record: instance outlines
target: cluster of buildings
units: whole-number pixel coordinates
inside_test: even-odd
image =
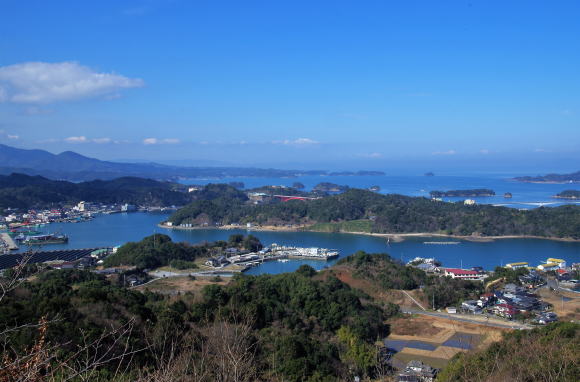
[[[436,377],[439,370],[432,367],[417,360],[413,360],[408,363],[404,369],[400,371],[398,375],[396,380],[399,382],[430,382],[434,381]]]
[[[338,251],[324,248],[313,247],[305,248],[279,245],[274,243],[269,247],[265,247],[261,250],[257,252],[244,253],[236,248],[227,248],[223,255],[211,258],[206,261],[205,265],[216,268],[220,268],[232,264],[237,264],[249,266],[255,265],[262,262],[275,260],[286,261],[290,258],[297,259],[306,259],[327,260],[337,258],[339,255]]]
[[[541,324],[556,321],[558,316],[548,311],[552,308],[552,305],[541,300],[533,293],[529,292],[527,288],[518,286],[514,284],[507,284],[502,290],[490,292],[482,294],[478,300],[467,300],[462,302],[461,309],[463,312],[475,314],[491,314],[508,319],[513,319],[519,314],[527,315],[529,317],[536,317],[534,321]]]
[[[101,214],[107,214],[123,212],[132,212],[138,210],[137,206],[129,204],[109,204],[93,203],[82,201],[72,207],[63,207],[38,210],[31,210],[24,212],[19,212],[16,210],[9,210],[8,215],[0,216],[0,229],[17,228],[27,226],[31,226],[56,222],[78,222],[92,219],[94,215]]]
[[[526,268],[530,270],[549,271],[556,271],[562,269],[566,270],[566,261],[562,259],[548,258],[545,263],[540,264],[536,267],[531,267],[528,262],[519,262],[509,263],[505,267],[513,269]]]

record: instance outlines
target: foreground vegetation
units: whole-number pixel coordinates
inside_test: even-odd
[[[487,205],[466,206],[462,203],[451,203],[439,202],[423,198],[398,195],[382,195],[369,191],[357,189],[351,189],[339,195],[328,196],[315,200],[303,201],[297,200],[256,205],[248,203],[245,194],[223,187],[204,198],[200,198],[174,213],[168,220],[173,224],[218,225],[254,223],[262,225],[281,225],[294,224],[311,226],[313,229],[327,231],[346,231],[350,229],[372,233],[434,233],[464,236],[474,235],[479,236],[531,236],[580,239],[580,206],[569,205],[551,208],[542,207],[530,210],[523,210]]]
[[[580,325],[575,323],[567,323],[563,322],[551,324],[543,328],[529,331],[517,331],[506,333],[502,341],[494,343],[486,350],[470,353],[458,353],[438,377],[437,381],[512,381],[517,382],[530,381],[563,382],[580,380],[580,367],[578,363],[580,356]]]
[[[304,265],[295,273],[255,276],[237,276],[227,286],[209,285],[198,295],[189,294],[173,299],[149,292],[142,293],[126,289],[94,273],[72,270],[49,271],[9,291],[0,301],[0,334],[4,343],[10,344],[1,351],[4,362],[0,370],[0,381],[29,380],[66,380],[71,377],[90,381],[234,381],[276,380],[293,381],[332,381],[352,378],[353,374],[375,376],[379,371],[377,349],[373,343],[389,333],[384,321],[397,310],[386,311],[371,302],[369,297],[334,278],[319,280],[312,278],[317,272]]]

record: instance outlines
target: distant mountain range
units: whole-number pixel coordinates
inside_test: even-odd
[[[22,149],[0,144],[0,175],[8,175],[12,173],[17,173],[31,175],[41,175],[47,178],[53,179],[75,181],[84,181],[98,179],[106,180],[126,176],[139,177],[173,181],[185,178],[196,178],[209,177],[213,178],[234,177],[293,177],[303,175],[332,175],[325,171],[308,171],[231,167],[188,167],[165,165],[154,163],[124,163],[105,161],[87,157],[71,151],[66,151],[59,154],[53,154],[45,150],[31,149]],[[366,171],[341,173],[345,175],[369,175]],[[373,175],[385,174],[380,172],[372,172]]]
[[[580,171],[569,174],[549,174],[542,176],[537,176],[533,177],[529,176],[519,177],[514,178],[514,180],[522,182],[537,183],[575,183],[580,182]]]

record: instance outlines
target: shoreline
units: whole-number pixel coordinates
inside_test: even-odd
[[[514,235],[492,236],[472,236],[452,235],[437,233],[381,233],[359,232],[351,232],[345,231],[331,232],[307,230],[307,226],[291,227],[267,226],[254,227],[248,228],[240,226],[200,227],[176,227],[164,225],[159,222],[158,227],[166,229],[185,230],[199,230],[203,229],[222,230],[232,230],[236,229],[260,232],[308,232],[331,233],[349,234],[382,237],[392,240],[394,242],[401,242],[408,238],[421,237],[435,237],[456,239],[473,242],[480,242],[482,243],[505,239],[536,239],[566,242],[580,242],[580,239],[551,237],[528,235]]]

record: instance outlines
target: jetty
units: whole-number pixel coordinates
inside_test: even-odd
[[[1,236],[1,240],[5,243],[6,248],[9,250],[18,250],[19,248],[16,244],[11,236],[7,233],[1,233],[0,236]]]
[[[461,243],[458,241],[425,241],[427,242],[423,242],[423,244],[430,245],[456,245]]]

